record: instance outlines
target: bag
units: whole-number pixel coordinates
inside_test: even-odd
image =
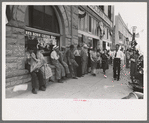
[[[46,64],[47,65],[43,65],[40,69],[42,73],[44,79],[48,79],[53,75],[52,72],[51,68]]]
[[[39,62],[34,62],[36,61],[32,62],[30,69],[30,72],[32,72],[37,70],[43,65]]]
[[[36,71],[37,70],[43,65],[39,59],[38,63],[35,59],[35,57],[36,57],[34,53],[32,53],[31,56],[31,61],[30,72]]]

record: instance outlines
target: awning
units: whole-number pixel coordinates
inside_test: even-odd
[[[86,15],[86,11],[79,7],[78,8],[78,14],[79,18],[84,18]]]

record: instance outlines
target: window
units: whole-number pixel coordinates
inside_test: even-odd
[[[47,31],[56,33],[60,33],[59,26],[55,11],[52,6],[40,6],[36,5],[38,6],[29,6],[29,10],[28,15],[29,13],[29,18],[25,20],[27,20],[30,22],[26,22],[26,25],[31,27]]]
[[[121,32],[119,30],[119,38],[121,41],[123,37],[121,36],[123,36]]]
[[[94,20],[94,34],[97,35],[97,27],[96,20]]]
[[[88,16],[86,13],[85,20],[85,31],[88,32],[88,23],[87,25],[88,19],[87,20]]]
[[[92,20],[91,22],[92,19],[90,15],[89,18],[89,32],[91,32],[91,27],[92,29],[91,24],[92,26]]]
[[[109,33],[107,28],[107,30],[107,38],[108,40],[108,35]]]
[[[81,18],[81,30],[84,31],[85,29],[85,17],[83,18]]]
[[[102,5],[98,7],[103,11],[104,11],[104,6]]]
[[[108,16],[111,21],[111,6],[108,6]]]
[[[78,18],[78,29],[81,30],[81,18]]]

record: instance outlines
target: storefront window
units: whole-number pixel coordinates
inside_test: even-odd
[[[90,15],[89,18],[89,32],[91,32],[91,27],[92,29],[91,24],[92,26],[92,20]]]
[[[26,27],[25,38],[25,49],[26,47],[29,51],[30,49],[32,50],[36,49],[38,45],[42,46],[44,49],[44,55],[49,55],[49,53],[54,45],[56,45],[60,46],[60,32],[59,25],[54,8],[51,6],[41,6],[37,5],[39,6],[29,6],[26,11],[25,20]]]
[[[27,12],[28,10],[28,16],[26,16],[26,25],[30,27],[33,27],[34,28],[43,30],[56,33],[60,33],[59,26],[55,11],[54,10],[52,6],[29,6]]]

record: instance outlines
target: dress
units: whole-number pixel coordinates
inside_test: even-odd
[[[81,63],[82,65],[81,60],[81,50],[75,50],[74,52],[75,58],[76,63],[77,61],[78,66],[76,71],[77,73],[77,77],[81,77],[82,75],[82,69],[80,69],[81,67]]]
[[[87,73],[88,59],[88,54],[87,49],[82,48],[81,53],[81,59],[82,65],[81,63],[82,67],[82,75],[86,74]]]
[[[93,51],[91,51],[90,54],[91,62],[91,66],[92,74],[96,74],[97,62],[98,57],[97,56],[97,52]]]
[[[107,68],[108,69],[109,69],[108,60],[108,55],[106,54],[102,54],[102,66],[104,74]]]

